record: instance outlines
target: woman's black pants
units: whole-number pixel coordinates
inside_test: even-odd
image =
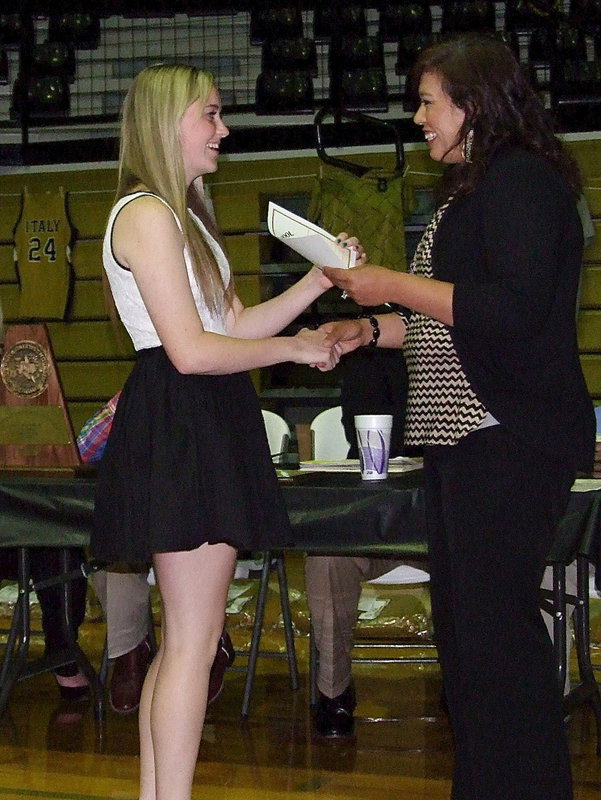
[[[562,465],[536,453],[512,437],[500,424],[473,432],[452,446],[428,446],[423,453],[434,628],[455,742],[455,764],[451,800],[568,800],[572,797],[570,763],[552,646],[539,607],[540,583],[557,524],[566,510],[574,475]]]

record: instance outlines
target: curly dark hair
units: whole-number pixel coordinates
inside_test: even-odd
[[[446,195],[462,196],[470,193],[481,179],[492,157],[500,148],[508,145],[521,147],[539,154],[556,167],[574,193],[579,194],[581,190],[581,179],[577,164],[554,133],[552,119],[545,109],[522,67],[506,44],[494,35],[464,34],[446,38],[426,48],[420,53],[411,74],[411,85],[416,93],[421,76],[428,71],[439,75],[442,87],[456,106],[465,112],[465,119],[457,139],[462,142],[469,130],[473,130],[473,142],[470,162],[453,165],[447,170],[441,187]]]

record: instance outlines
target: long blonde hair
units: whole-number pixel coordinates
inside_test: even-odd
[[[181,224],[198,283],[208,308],[214,312],[221,310],[224,293],[228,304],[230,299],[215,257],[200,229],[191,218],[187,208],[192,208],[215,238],[220,239],[216,226],[206,208],[203,198],[194,186],[187,188],[180,143],[180,121],[189,104],[198,100],[204,105],[215,84],[212,75],[193,66],[182,64],[158,64],[146,68],[136,76],[125,98],[122,111],[117,200],[131,192],[136,185],[142,183],[153,193],[157,194],[171,206]]]

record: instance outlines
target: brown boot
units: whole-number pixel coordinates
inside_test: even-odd
[[[142,689],[148,668],[152,660],[152,653],[149,640],[146,636],[136,648],[115,659],[109,690],[109,702],[112,709],[117,713],[126,714],[133,712],[139,707]]]

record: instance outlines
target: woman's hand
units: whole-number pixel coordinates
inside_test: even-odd
[[[323,330],[312,330],[304,328],[298,332],[294,338],[297,345],[296,357],[292,360],[296,363],[308,364],[311,366],[316,366],[323,371],[327,371],[333,369],[339,361],[341,352],[336,342],[330,342],[328,339],[328,332]]]
[[[339,269],[325,266],[322,270],[326,277],[335,285],[339,287],[360,306],[369,306],[373,307],[381,305],[394,299],[394,284],[400,274],[384,267],[364,264],[350,269]]]
[[[332,346],[335,357],[335,362],[330,365],[318,364],[314,365],[322,371],[327,371],[332,369],[339,361],[341,356],[356,349],[362,345],[366,344],[363,325],[361,320],[344,320],[340,321],[323,323],[318,330],[326,334],[325,343]]]
[[[325,343],[332,346],[338,355],[338,361],[341,356],[358,348],[368,343],[365,340],[365,329],[364,322],[360,319],[355,320],[344,320],[324,323],[318,330],[327,334]],[[368,331],[368,342],[371,336]],[[318,367],[323,371],[322,367]]]

